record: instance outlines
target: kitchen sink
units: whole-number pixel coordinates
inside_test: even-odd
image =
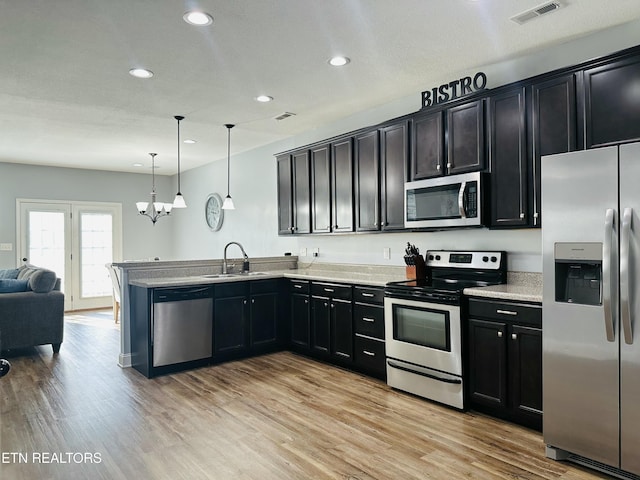
[[[240,273],[212,274],[202,275],[202,277],[207,278],[219,278],[240,277],[249,276],[266,275],[266,272],[246,272],[244,273]]]

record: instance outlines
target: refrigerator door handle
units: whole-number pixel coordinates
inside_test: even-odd
[[[620,256],[620,290],[621,312],[621,317],[625,343],[631,345],[633,342],[633,338],[631,314],[630,301],[630,249],[631,233],[633,212],[633,208],[625,208],[623,212],[621,237]]]
[[[603,246],[602,268],[603,272],[603,301],[606,336],[609,342],[615,342],[614,323],[612,301],[613,295],[614,297],[612,275],[612,263],[613,247],[612,249],[614,231],[615,213],[613,209],[607,209],[605,215],[605,232]]]

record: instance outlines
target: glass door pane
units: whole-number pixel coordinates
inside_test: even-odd
[[[65,266],[65,213],[54,211],[29,211],[28,216],[28,249],[27,258],[28,263],[55,271],[58,277],[62,279],[61,288],[64,292]]]
[[[105,264],[113,262],[113,221],[111,213],[80,213],[80,277],[81,281],[80,290],[80,298],[110,296],[112,292],[112,285]]]

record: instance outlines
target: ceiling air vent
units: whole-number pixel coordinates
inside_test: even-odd
[[[548,2],[526,11],[512,17],[511,16],[511,20],[521,25],[525,23],[541,16],[552,12],[557,10],[562,7],[561,2],[555,1],[553,2]]]
[[[283,120],[292,116],[294,116],[297,114],[289,112],[285,112],[281,114],[275,117],[274,116],[274,120],[279,121]]]

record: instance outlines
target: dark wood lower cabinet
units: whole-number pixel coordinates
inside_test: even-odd
[[[541,309],[540,305],[533,305],[470,299],[469,303],[467,371],[468,375],[468,394],[470,407],[538,430],[542,429],[542,340]]]

